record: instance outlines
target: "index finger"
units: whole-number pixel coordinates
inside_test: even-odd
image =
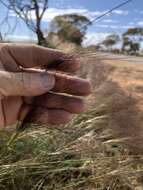
[[[21,44],[23,45],[15,44],[8,44],[4,46],[5,50],[6,48],[10,54],[10,56],[14,59],[17,64],[23,67],[28,68],[38,67],[51,70],[52,69],[64,71],[69,72],[73,72],[77,70],[80,66],[80,63],[78,58],[77,57],[77,56],[66,54],[58,50],[51,49],[34,45],[27,45]]]

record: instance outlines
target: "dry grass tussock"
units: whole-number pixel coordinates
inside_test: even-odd
[[[93,54],[87,53],[87,55],[83,55],[82,59],[83,65],[79,74],[87,78],[91,81],[93,88],[93,93],[88,99],[89,110],[73,119],[70,123],[64,126],[59,126],[55,127],[51,126],[46,127],[42,126],[34,126],[20,134],[10,145],[9,143],[11,132],[0,132],[0,189],[5,190],[143,190],[143,170],[142,139],[142,97],[141,99],[142,88],[137,85],[136,81],[142,80],[141,68],[136,67],[136,71],[129,66],[125,66],[120,63],[117,67],[113,61],[103,61]],[[136,72],[140,72],[140,76]]]

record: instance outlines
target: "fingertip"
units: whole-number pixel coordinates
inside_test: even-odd
[[[69,110],[68,111],[72,113],[78,114],[84,112],[86,108],[85,107],[85,103],[83,99],[79,99],[78,97],[78,99],[74,98],[72,100],[72,97],[70,101],[67,101],[70,103],[67,104],[69,108]]]
[[[79,57],[78,57],[74,55],[66,54],[62,52],[59,53],[59,51],[56,56],[54,57],[56,57],[54,61],[47,65],[47,69],[50,70],[56,70],[54,69],[61,71],[72,73],[76,71],[80,68],[80,61]]]
[[[69,72],[73,72],[77,71],[80,67],[80,61],[79,57],[78,57],[75,55],[68,55],[64,58],[63,59],[63,65],[62,63],[61,68],[65,71]]]
[[[85,80],[87,79],[83,79],[81,80],[80,78],[80,85],[79,92],[81,96],[89,96],[91,93],[91,86],[89,82],[90,81]]]
[[[66,111],[59,109],[50,109],[39,108],[35,109],[31,115],[31,117],[29,121],[32,123],[45,125],[46,124],[50,124],[54,125],[65,124],[69,122],[73,118],[73,114],[70,113]]]
[[[53,89],[51,90],[55,92],[65,93],[78,96],[89,96],[87,95],[91,94],[91,87],[89,81],[88,81],[85,79],[80,78],[72,76],[70,76],[62,74],[56,73],[55,75],[54,73],[55,79],[55,85]]]
[[[85,80],[84,79],[84,83],[83,87],[84,85],[83,96],[87,96],[91,94],[92,92],[91,86],[89,81]]]

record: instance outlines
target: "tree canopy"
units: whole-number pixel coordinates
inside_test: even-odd
[[[91,23],[88,18],[82,15],[72,14],[67,14],[69,15],[56,16],[52,21],[50,25],[50,32],[53,33],[57,34],[60,38],[70,42],[77,43],[75,44],[81,45],[82,42],[84,38],[87,28],[87,26],[91,24]]]
[[[130,28],[123,34],[124,36],[131,35],[139,35],[143,36],[143,28]]]
[[[116,44],[118,41],[119,43],[120,37],[116,34],[112,34],[108,36],[107,36],[105,40],[102,41],[104,42],[100,43],[108,48],[109,46],[112,50],[112,46]]]
[[[143,41],[143,28],[135,27],[137,28],[129,28],[123,35],[123,43],[122,50],[132,54],[137,54],[137,53],[140,49],[140,42]]]

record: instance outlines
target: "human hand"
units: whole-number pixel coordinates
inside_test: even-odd
[[[71,73],[75,71],[79,68],[79,61],[74,57],[63,53],[59,51],[32,45],[4,44],[1,44],[0,47],[0,126],[1,128],[15,123],[19,120],[23,121],[29,112],[30,114],[29,122],[40,124],[60,124],[69,122],[74,114],[81,113],[84,109],[84,104],[83,99],[71,96],[71,95],[80,96],[85,96],[90,95],[91,91],[89,82],[83,79],[68,75],[68,73]],[[46,73],[45,68],[47,71]]]

